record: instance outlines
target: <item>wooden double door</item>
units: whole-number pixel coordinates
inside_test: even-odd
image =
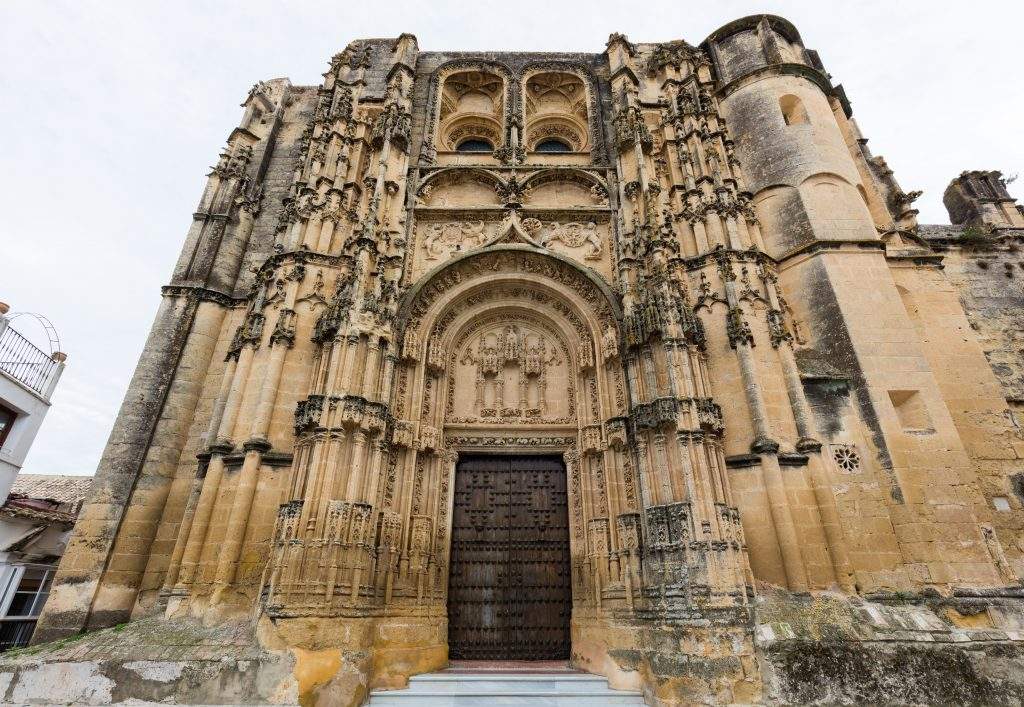
[[[456,470],[448,600],[449,652],[451,659],[495,660],[560,660],[570,657],[571,586],[570,550],[565,465],[559,456],[461,455]]]

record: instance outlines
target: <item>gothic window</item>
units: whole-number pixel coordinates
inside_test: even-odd
[[[461,141],[456,148],[458,152],[473,153],[489,153],[493,151],[493,145],[489,142],[482,139],[471,138]]]
[[[810,120],[802,101],[797,97],[793,95],[785,95],[779,98],[780,108],[786,125],[809,124]]]
[[[449,75],[444,80],[441,88],[438,136],[438,146],[440,150],[477,153],[490,152],[503,142],[503,120],[505,105],[505,81],[495,74],[483,71],[464,71]]]
[[[528,151],[544,153],[583,152],[589,150],[589,121],[587,92],[583,80],[574,74],[565,72],[543,72],[530,75],[526,78],[524,88],[525,118],[524,145]]]

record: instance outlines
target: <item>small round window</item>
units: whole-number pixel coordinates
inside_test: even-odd
[[[547,139],[537,144],[535,148],[535,152],[550,153],[561,153],[570,152],[571,150],[570,146],[561,140],[551,139]]]
[[[456,151],[470,153],[488,153],[493,151],[493,146],[488,141],[474,138],[465,140],[458,144]]]

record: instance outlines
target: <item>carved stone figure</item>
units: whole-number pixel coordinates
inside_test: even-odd
[[[435,260],[442,259],[453,252],[467,250],[478,247],[484,243],[488,237],[485,228],[485,222],[481,220],[476,221],[433,224],[427,227],[424,248],[428,260]]]
[[[520,344],[518,328],[514,325],[506,327],[501,340],[501,353],[504,361],[518,361],[520,354]]]
[[[560,242],[571,248],[587,247],[583,257],[588,260],[600,259],[602,251],[602,244],[596,230],[596,223],[591,221],[584,224],[575,222],[560,224],[554,222],[548,223],[548,229],[541,238],[542,245],[547,246],[553,242]]]

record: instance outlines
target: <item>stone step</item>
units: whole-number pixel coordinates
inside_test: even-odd
[[[372,707],[385,707],[389,705],[422,705],[426,707],[454,705],[523,705],[561,707],[584,705],[595,707],[602,705],[645,705],[640,692],[610,689],[605,678],[588,674],[567,672],[509,673],[496,672],[471,674],[446,671],[411,677],[407,690],[374,690],[368,703]]]

